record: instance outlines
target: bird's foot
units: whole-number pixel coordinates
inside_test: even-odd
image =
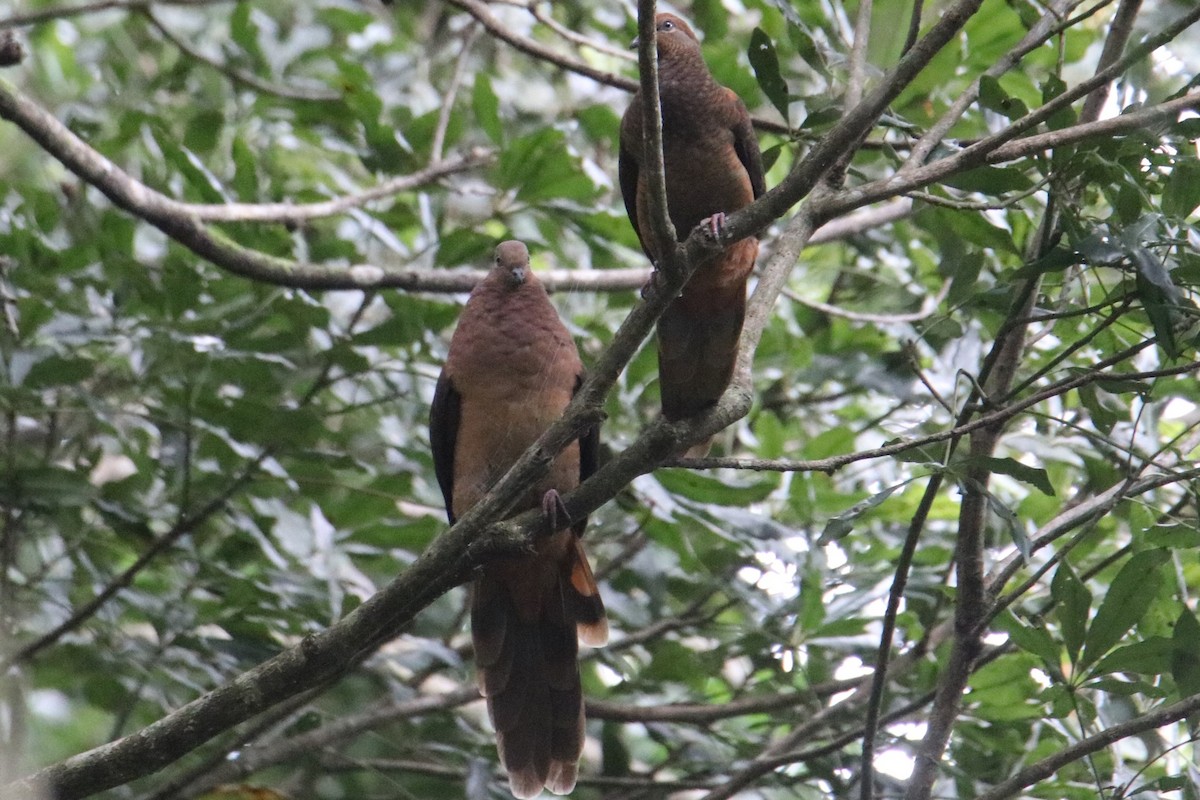
[[[653,292],[662,289],[662,277],[660,272],[656,266],[652,272],[650,277],[642,287],[640,291],[640,296],[643,300],[648,298]]]
[[[717,212],[712,215],[702,220],[700,224],[705,231],[715,242],[720,243],[724,236],[724,232],[726,221],[726,214],[723,212]]]
[[[556,532],[570,525],[570,515],[557,489],[549,489],[542,497],[542,511],[549,524],[550,530]],[[559,524],[560,515],[564,522],[563,526]]]

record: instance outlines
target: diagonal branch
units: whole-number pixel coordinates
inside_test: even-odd
[[[979,795],[976,800],[1002,800],[1020,794],[1022,789],[1051,776],[1060,768],[1109,746],[1118,741],[1182,720],[1200,710],[1200,695],[1193,695],[1178,702],[1141,715],[1132,719],[1102,730],[1034,763]]]
[[[230,2],[234,0],[95,0],[85,3],[68,5],[54,6],[24,13],[16,13],[0,19],[0,29],[26,26],[54,20],[68,18],[115,9],[138,10],[145,10],[154,5],[165,6],[200,7]]]
[[[227,77],[233,82],[247,86],[262,93],[284,99],[314,102],[338,102],[342,96],[338,93],[329,90],[317,89],[303,89],[274,83],[264,79],[253,73],[234,67],[208,55],[184,39],[177,35],[154,14],[149,2],[142,4],[141,9],[149,23],[170,43],[190,58],[216,70]]]

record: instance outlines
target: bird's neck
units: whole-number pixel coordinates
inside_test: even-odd
[[[722,87],[714,80],[702,58],[672,60],[660,64],[659,81],[660,100],[665,127],[690,127],[706,120],[706,109],[710,109],[722,100]]]

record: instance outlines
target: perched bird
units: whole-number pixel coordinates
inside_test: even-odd
[[[608,628],[602,601],[580,540],[587,519],[569,523],[558,492],[568,492],[595,470],[599,432],[594,428],[560,453],[546,475],[517,503],[516,511],[542,507],[555,531],[536,542],[533,555],[501,558],[486,565],[472,587],[470,605],[478,683],[495,729],[500,758],[509,774],[511,792],[518,798],[536,797],[544,787],[561,795],[573,790],[584,734],[584,712],[577,656],[579,639],[592,646],[605,644]],[[529,252],[521,241],[505,241],[496,248],[494,266],[472,292],[453,335],[431,408],[430,437],[435,468],[451,524],[474,505],[565,409],[582,380],[582,366],[574,343],[529,264]]]
[[[736,93],[716,82],[703,59],[699,41],[687,23],[671,13],[656,15],[658,68],[666,190],[669,216],[682,242],[698,224],[704,223],[719,241],[726,215],[746,206],[766,191],[760,151],[747,109]],[[720,255],[699,267],[659,321],[657,330],[661,403],[664,416],[673,421],[692,417],[716,403],[730,382],[745,314],[746,283],[759,249],[755,237],[729,244]],[[649,214],[651,199],[644,162],[642,99],[639,90],[624,114],[620,127],[619,178],[626,211],[647,255],[656,266],[671,243],[655,242]]]

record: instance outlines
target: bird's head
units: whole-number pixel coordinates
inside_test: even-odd
[[[493,272],[501,278],[505,286],[514,289],[523,285],[530,276],[529,267],[529,253],[525,244],[514,239],[500,243],[496,248],[494,261]]]
[[[675,14],[664,12],[656,15],[656,34],[658,61],[669,61],[681,54],[688,53],[700,54],[700,43],[695,33],[687,23]],[[635,50],[639,45],[640,39],[635,39],[631,46]]]

